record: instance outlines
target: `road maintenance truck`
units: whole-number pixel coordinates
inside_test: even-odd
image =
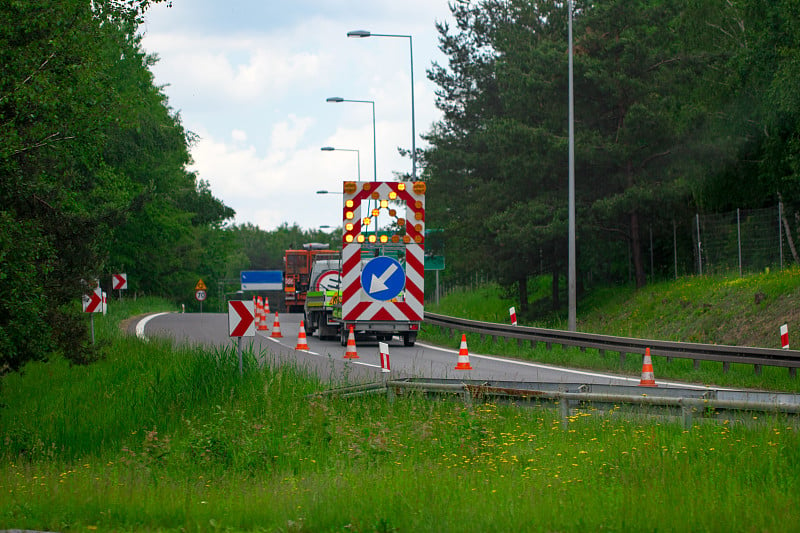
[[[341,255],[326,254],[316,256],[311,269],[309,286],[306,294],[304,306],[304,318],[305,330],[309,336],[317,332],[321,340],[339,338],[340,324],[333,316],[335,310],[340,303],[341,295]]]
[[[286,309],[290,312],[303,311],[307,292],[309,288],[311,268],[315,257],[323,255],[338,255],[336,251],[329,249],[329,244],[313,243],[303,244],[303,249],[291,249],[285,251],[284,260],[284,298]]]
[[[332,321],[338,322],[341,345],[346,345],[351,328],[355,335],[369,335],[385,341],[396,335],[402,337],[405,346],[414,346],[424,315],[425,182],[343,182],[343,228],[341,270],[341,296],[333,305]]]

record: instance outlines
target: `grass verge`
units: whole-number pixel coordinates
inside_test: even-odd
[[[688,432],[677,422],[624,418],[589,410],[574,414],[566,432],[555,409],[484,404],[469,407],[454,402],[411,396],[390,403],[381,396],[346,400],[310,394],[324,386],[297,367],[260,368],[248,353],[244,376],[239,376],[237,359],[231,351],[174,350],[167,342],[144,342],[119,334],[116,327],[98,327],[107,344],[104,360],[83,368],[58,360],[28,365],[22,373],[3,377],[0,400],[0,528],[64,531],[534,531],[745,530],[780,531],[800,519],[796,498],[799,488],[800,440],[795,419],[759,415],[750,423],[699,423]]]

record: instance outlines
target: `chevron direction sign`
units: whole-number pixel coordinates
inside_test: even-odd
[[[127,290],[128,286],[127,279],[127,274],[124,273],[112,274],[112,290]]]
[[[253,301],[243,301],[233,300],[228,302],[228,313],[229,337],[250,337],[255,336],[254,311],[255,307]]]
[[[102,289],[97,285],[90,293],[83,296],[83,311],[87,313],[98,313],[103,311],[103,298]]]

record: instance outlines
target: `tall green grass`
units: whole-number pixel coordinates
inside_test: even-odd
[[[56,360],[28,365],[21,374],[4,376],[0,396],[0,527],[62,531],[562,531],[609,530],[784,531],[800,519],[796,496],[799,489],[800,448],[796,420],[755,414],[749,423],[701,423],[687,431],[677,422],[631,418],[589,410],[573,413],[566,431],[554,409],[432,400],[413,395],[390,401],[380,395],[346,400],[312,394],[326,386],[298,367],[262,368],[255,361],[270,354],[247,354],[244,375],[239,375],[237,357],[229,350],[174,349],[167,343],[138,341],[105,327],[106,358],[85,368]]]

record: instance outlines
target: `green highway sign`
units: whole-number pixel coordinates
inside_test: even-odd
[[[445,258],[442,254],[438,256],[425,256],[424,270],[445,270]]]

